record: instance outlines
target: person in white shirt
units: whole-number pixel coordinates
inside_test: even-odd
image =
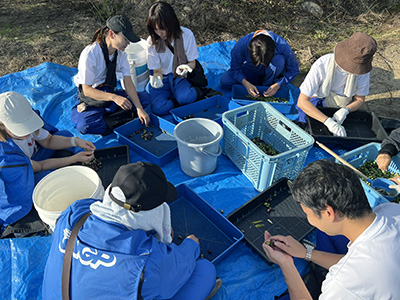
[[[300,95],[298,99],[299,122],[306,122],[306,115],[323,123],[333,135],[346,137],[346,131],[342,124],[349,113],[357,110],[365,103],[365,96],[369,94],[370,71],[372,70],[372,64],[373,56],[377,49],[377,43],[373,38],[366,34],[360,32],[356,32],[347,40],[338,43],[335,48],[333,53],[327,54],[319,58],[312,66],[309,72],[300,87]],[[331,116],[327,116],[319,110],[316,106],[335,107],[340,108]]]
[[[80,132],[84,134],[97,134],[106,135],[111,133],[114,128],[138,117],[142,123],[148,125],[150,120],[144,107],[149,106],[151,101],[149,94],[145,92],[137,93],[131,77],[130,68],[127,55],[124,51],[130,42],[136,42],[140,40],[134,33],[131,24],[127,18],[117,15],[108,19],[105,26],[97,30],[93,37],[91,43],[81,52],[78,68],[78,74],[73,78],[78,90],[78,100],[71,113],[71,118]],[[125,90],[116,89],[117,83],[117,78],[123,78]]]
[[[197,47],[195,38],[191,30],[185,27],[181,27],[178,19],[172,7],[167,3],[161,1],[153,4],[149,10],[147,20],[147,27],[150,35],[147,40],[148,42],[148,68],[153,73],[150,77],[150,85],[149,90],[152,100],[152,112],[158,115],[166,115],[174,107],[191,103],[201,98],[202,94],[201,88],[193,85],[186,77],[195,69],[197,63],[196,60],[199,56],[199,52]],[[207,81],[203,73],[204,82],[207,86]]]
[[[343,255],[324,252],[315,250],[311,247],[306,247],[290,236],[272,236],[266,231],[263,246],[264,251],[271,261],[279,265],[285,278],[291,299],[312,299],[293,262],[293,257],[303,258],[329,270],[325,280],[322,284],[320,299],[396,299],[400,294],[400,287],[398,280],[400,273],[400,262],[398,258],[400,247],[400,205],[396,203],[384,203],[372,210],[362,187],[360,180],[355,172],[346,166],[337,164],[327,160],[318,160],[308,165],[289,186],[295,200],[299,202],[301,207],[307,216],[309,223],[331,236],[344,235],[350,240],[347,254]]]

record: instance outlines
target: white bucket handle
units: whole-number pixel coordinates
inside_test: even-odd
[[[203,147],[195,148],[200,152],[204,154],[216,157],[220,156],[222,152],[222,149],[219,145],[218,151],[219,152],[215,153],[210,152]]]

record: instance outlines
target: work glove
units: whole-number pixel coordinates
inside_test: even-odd
[[[161,76],[157,76],[157,77],[150,75],[150,85],[154,88],[159,89],[157,88],[162,88],[163,86],[163,82]]]
[[[340,125],[343,123],[350,111],[347,108],[343,107],[345,108],[340,108],[340,109],[336,111],[332,118],[332,119]]]
[[[345,137],[347,136],[347,134],[344,127],[336,122],[331,118],[327,118],[324,122],[324,124],[334,136]]]
[[[188,73],[191,73],[193,70],[189,66],[185,64],[183,64],[179,65],[176,69],[176,74],[179,76],[184,76]]]
[[[388,186],[391,190],[392,189],[396,190],[397,193],[400,193],[400,185],[390,185]]]

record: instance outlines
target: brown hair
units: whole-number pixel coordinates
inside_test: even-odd
[[[167,40],[170,42],[176,38],[174,37],[181,36],[182,32],[179,21],[172,7],[167,3],[159,1],[155,3],[150,7],[147,18],[147,25],[148,31],[151,37],[152,43],[154,46],[160,38],[155,32],[155,28],[157,27],[162,30],[166,30],[167,34]]]
[[[94,43],[94,42],[98,42],[100,45],[104,42],[107,35],[110,29],[106,26],[105,26],[98,29],[97,30],[93,36],[91,41],[90,44],[90,45]],[[117,34],[120,32],[114,31],[115,34]]]

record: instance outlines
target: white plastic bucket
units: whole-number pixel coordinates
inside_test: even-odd
[[[100,178],[94,170],[85,166],[70,166],[58,169],[41,179],[34,189],[33,194],[33,202],[39,216],[43,222],[49,225],[52,230],[54,230],[57,218],[74,201],[87,198],[102,199],[104,194],[104,189]]]
[[[211,173],[215,170],[218,157],[221,153],[220,141],[223,135],[223,129],[219,124],[212,120],[201,118],[192,118],[179,123],[174,130],[174,134],[177,141],[181,168],[183,172],[192,177],[196,177],[206,175]]]
[[[144,91],[146,85],[149,79],[149,72],[147,64],[147,41],[142,38],[140,42],[134,43],[130,43],[125,50],[127,54],[130,67],[131,74],[132,80],[134,84],[137,91],[140,92]],[[122,87],[124,88],[123,82],[121,80]]]

